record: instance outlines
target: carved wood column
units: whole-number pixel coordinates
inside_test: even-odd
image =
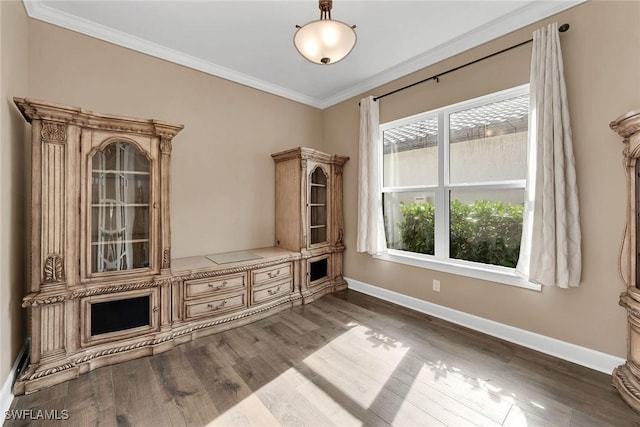
[[[161,242],[161,269],[164,273],[168,273],[171,266],[171,226],[170,222],[171,190],[170,186],[171,178],[171,166],[170,159],[172,148],[172,139],[182,127],[177,128],[173,125],[168,124],[164,122],[153,120],[156,135],[159,135],[160,163],[160,202],[162,231]]]
[[[333,156],[332,161],[332,176],[334,188],[332,192],[332,234],[331,243],[338,248],[344,248],[344,231],[343,198],[343,166],[347,159],[347,158],[340,156]]]
[[[170,274],[171,262],[171,225],[170,220],[171,192],[170,184],[171,180],[170,157],[172,149],[172,137],[176,135],[175,131],[163,128],[160,123],[156,123],[156,130],[160,136],[160,190],[161,194],[160,201],[162,231],[161,242],[161,274]],[[160,287],[160,331],[166,331],[171,329],[171,287],[170,283],[166,283]]]
[[[163,226],[162,231],[162,257],[161,270],[169,269],[171,265],[171,237],[170,214],[170,156],[172,148],[171,139],[163,136],[160,143],[161,159],[161,222]]]
[[[300,162],[301,174],[300,185],[301,203],[299,209],[301,209],[301,220],[300,225],[301,229],[300,232],[301,238],[300,247],[302,252],[306,252],[310,236],[307,231],[307,224],[308,220],[307,215],[307,210],[306,206],[309,200],[308,188],[307,182],[309,178],[308,161],[306,158],[301,158]]]
[[[640,208],[640,164],[637,160],[640,156],[640,110],[627,113],[609,124],[609,126],[623,138],[624,148],[623,152],[626,184],[627,191],[626,228],[620,259],[620,272],[627,288],[620,296],[619,304],[627,310],[628,330],[627,353],[627,360],[625,364],[616,368],[613,373],[613,384],[618,390],[621,396],[633,409],[640,412],[640,280],[637,269],[639,258],[639,244],[638,227]]]
[[[333,188],[331,192],[331,205],[332,213],[330,246],[332,246],[331,279],[336,290],[341,290],[346,288],[346,283],[343,277],[343,265],[344,239],[343,191],[343,167],[348,157],[333,155],[331,159],[332,167],[332,176]]]
[[[52,120],[38,120],[40,136],[39,150],[35,150],[33,160],[34,169],[40,167],[39,202],[37,208],[47,215],[36,214],[31,217],[39,224],[33,226],[32,236],[39,244],[39,273],[32,276],[32,289],[41,292],[66,290],[68,273],[77,274],[77,263],[74,249],[69,255],[69,247],[76,244],[68,241],[69,236],[75,236],[76,227],[77,197],[70,187],[75,186],[77,180],[70,176],[69,162],[75,164],[77,148],[70,149],[69,126],[65,123]],[[58,303],[42,306],[37,308],[32,319],[34,330],[38,333],[39,343],[34,355],[39,363],[64,357],[66,343],[64,331],[65,325],[65,303]]]
[[[41,122],[41,140],[40,159],[32,159],[41,166],[41,210],[49,214],[41,217],[40,255],[41,260],[40,289],[65,286],[65,267],[64,262],[66,254],[65,240],[66,230],[66,175],[68,159],[66,158],[67,124],[47,120]]]

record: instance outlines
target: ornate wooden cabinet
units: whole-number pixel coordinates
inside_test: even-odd
[[[247,323],[347,286],[342,276],[342,167],[347,157],[331,156],[308,149],[297,149],[273,155],[276,162],[278,247],[171,260],[170,205],[170,157],[173,138],[183,127],[159,121],[98,114],[80,108],[15,97],[15,103],[32,127],[32,207],[29,288],[22,304],[29,312],[29,332],[32,344],[29,365],[14,385],[14,394],[29,393],[76,377],[98,367],[165,351],[184,341]]]
[[[305,303],[327,293],[347,288],[342,276],[343,230],[342,188],[342,169],[348,157],[326,154],[309,148],[298,148],[272,154],[276,167],[276,247],[301,252],[301,290]]]
[[[613,383],[622,397],[631,407],[640,413],[640,268],[640,236],[638,232],[640,224],[640,161],[640,110],[635,110],[622,116],[610,123],[610,127],[623,138],[624,146],[623,150],[627,196],[626,230],[621,253],[620,264],[620,270],[627,289],[620,296],[619,304],[627,309],[628,316],[628,341],[627,360],[625,364],[615,369],[613,373]]]
[[[118,361],[128,349],[139,354],[150,352],[144,345],[152,334],[170,329],[170,196],[169,192],[171,140],[183,127],[155,120],[145,120],[98,114],[78,108],[29,99],[15,98],[15,103],[32,127],[32,198],[29,291],[22,304],[29,309],[29,328],[32,341],[30,364],[15,386],[16,393],[31,391],[75,377],[80,372],[105,363],[105,358]]]

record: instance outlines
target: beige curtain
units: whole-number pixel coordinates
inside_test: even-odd
[[[378,104],[371,96],[360,100],[360,121],[358,187],[358,224],[357,251],[375,254],[387,252],[382,208],[380,157],[382,152],[378,147],[379,125],[379,109]]]
[[[553,23],[534,32],[530,87],[529,174],[520,258],[516,270],[532,282],[547,286],[574,287],[579,285],[581,274],[581,238],[575,164],[562,57],[557,24]]]

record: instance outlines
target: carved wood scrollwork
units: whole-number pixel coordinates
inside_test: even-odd
[[[618,123],[613,123],[609,125],[613,131],[617,132],[620,136],[624,138],[623,142],[626,143],[628,142],[628,138],[634,134],[640,131],[640,123],[636,124],[628,124],[622,125]]]
[[[342,166],[336,165],[334,166],[335,174],[341,177],[343,170]]]
[[[302,170],[306,171],[308,167],[308,163],[306,159],[302,159],[300,163],[301,167]]]
[[[62,123],[50,122],[44,121],[42,124],[41,136],[43,140],[59,142],[66,142],[67,138],[67,128],[66,124]]]
[[[161,139],[160,145],[160,149],[163,154],[170,154],[172,150],[172,148],[171,139],[163,137]]]
[[[62,259],[58,254],[49,255],[45,261],[43,269],[43,277],[44,283],[54,283],[59,282],[64,280],[64,276]]]
[[[624,144],[623,153],[622,151],[623,157],[623,159],[625,160],[625,164],[628,160],[630,155],[629,143],[628,139],[626,139]]]
[[[171,249],[169,248],[165,248],[163,254],[162,268],[165,269],[170,268],[171,264]]]

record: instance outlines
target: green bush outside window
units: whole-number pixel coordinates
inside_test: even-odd
[[[513,204],[496,201],[477,200],[470,204],[465,204],[457,200],[452,200],[450,206],[450,258],[515,268],[519,256],[524,205],[520,204]],[[433,203],[424,202],[422,203],[401,203],[400,208],[403,218],[398,224],[402,240],[402,250],[430,255],[434,254],[435,207]]]

